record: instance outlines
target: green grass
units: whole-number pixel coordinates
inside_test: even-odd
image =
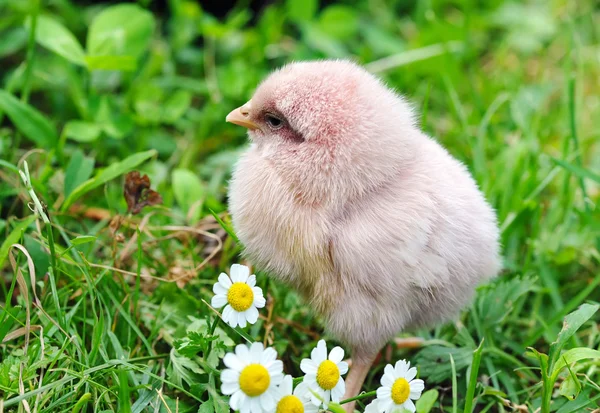
[[[317,6],[314,1],[280,0],[255,14],[242,2],[220,21],[192,2],[172,0],[162,12],[150,0],[106,10],[106,5],[82,6],[74,1],[0,0],[0,411],[75,412],[226,412],[218,378],[223,354],[239,342],[262,341],[276,349],[288,373],[300,378],[299,364],[323,335],[322,323],[294,292],[258,273],[259,284],[270,298],[257,323],[243,330],[229,328],[208,305],[217,276],[241,259],[226,209],[226,188],[230,170],[246,140],[242,130],[223,121],[229,111],[248,99],[257,83],[271,70],[291,60],[350,56],[381,76],[415,105],[425,130],[466,163],[499,215],[505,271],[498,280],[480,289],[471,308],[455,322],[429,330],[406,332],[424,338],[424,346],[409,351],[391,346],[366,379],[364,391],[375,391],[386,363],[405,358],[416,364],[429,392],[418,404],[419,412],[555,411],[561,413],[590,411],[600,407],[600,335],[596,302],[600,301],[600,81],[600,9],[595,1],[360,0]],[[129,215],[123,194],[124,175],[133,169],[148,175],[164,202]],[[32,188],[29,192],[19,174],[27,162]],[[31,208],[45,211],[50,221],[35,216]],[[361,412],[370,396],[356,404]]]

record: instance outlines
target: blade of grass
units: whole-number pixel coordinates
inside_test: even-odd
[[[464,413],[471,413],[476,404],[473,403],[474,399],[475,390],[477,385],[477,381],[480,363],[483,352],[483,346],[485,339],[483,339],[478,347],[473,353],[473,358],[471,366],[469,380],[465,400],[465,404]]]

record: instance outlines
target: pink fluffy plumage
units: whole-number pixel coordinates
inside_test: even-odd
[[[500,271],[499,232],[495,214],[464,165],[418,128],[413,111],[404,99],[358,65],[341,59],[292,63],[274,72],[260,84],[251,100],[228,115],[228,121],[248,128],[251,145],[236,165],[229,191],[229,206],[235,230],[244,247],[244,252],[253,264],[296,289],[324,319],[328,333],[347,345],[352,352],[353,364],[346,382],[346,398],[358,394],[373,359],[386,342],[403,330],[440,323],[452,319],[470,302],[476,286],[496,275]]]

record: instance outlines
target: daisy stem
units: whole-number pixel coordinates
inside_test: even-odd
[[[377,393],[376,390],[374,391],[363,393],[351,398],[349,398],[340,402],[340,404],[344,404],[357,400],[359,400],[374,396],[376,396]]]
[[[217,316],[215,316],[215,318],[212,324],[210,325],[208,333],[211,337],[216,329],[218,322],[221,319]],[[209,356],[212,349],[212,341],[209,341],[207,345],[207,350],[204,357],[205,360],[208,360],[208,356]]]

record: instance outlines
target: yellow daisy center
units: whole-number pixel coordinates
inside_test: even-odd
[[[304,406],[302,402],[301,402],[299,398],[293,395],[289,395],[284,397],[277,403],[276,413],[304,413]]]
[[[410,386],[406,379],[402,378],[398,378],[393,384],[391,390],[391,397],[395,404],[401,404],[405,402],[409,397],[410,390]]]
[[[339,379],[340,375],[339,370],[336,364],[329,360],[324,360],[320,365],[317,371],[317,376],[316,380],[320,387],[326,390],[330,390],[335,387]]]
[[[253,397],[258,396],[265,392],[268,388],[270,383],[270,376],[267,369],[260,364],[250,364],[243,369],[239,378],[240,389],[247,395]]]
[[[233,283],[228,292],[227,297],[228,302],[235,311],[241,312],[245,311],[250,308],[254,300],[254,294],[251,287],[247,284],[243,282],[237,282]]]

